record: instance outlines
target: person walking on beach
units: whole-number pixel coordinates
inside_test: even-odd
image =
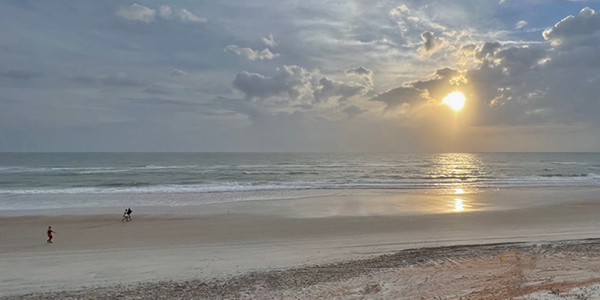
[[[122,221],[129,221],[133,220],[131,218],[131,214],[133,211],[129,208],[125,209],[125,210],[123,214],[123,218]]]
[[[127,217],[128,217],[128,221],[131,221],[132,220],[131,215],[132,211],[133,212],[129,207],[126,211]]]
[[[47,243],[52,243],[53,236],[54,235],[52,234],[57,232],[53,231],[51,226],[48,226],[47,234],[48,238]]]

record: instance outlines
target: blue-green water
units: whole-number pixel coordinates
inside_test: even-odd
[[[327,190],[344,189],[402,189],[499,188],[600,185],[600,153],[511,153],[457,154],[330,154],[312,153],[0,153],[0,209],[10,209],[9,203],[14,203],[14,197],[28,195],[80,195],[99,194],[190,194],[269,191]]]

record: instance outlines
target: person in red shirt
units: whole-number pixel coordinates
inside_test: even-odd
[[[52,234],[57,232],[53,231],[51,226],[48,226],[47,234],[48,238],[47,243],[52,243],[53,236],[54,235]]]

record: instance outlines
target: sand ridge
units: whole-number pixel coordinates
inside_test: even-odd
[[[369,259],[349,260],[341,262],[262,272],[254,272],[225,279],[174,281],[125,286],[121,285],[94,289],[16,296],[9,299],[462,299],[466,300],[483,299],[517,299],[534,293],[566,296],[574,288],[589,287],[600,282],[600,240],[573,241],[531,244],[523,243],[443,247],[406,250]],[[587,293],[585,289],[579,292],[583,296]]]

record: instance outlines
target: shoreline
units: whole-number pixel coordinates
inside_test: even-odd
[[[402,210],[394,209],[393,214],[415,214],[439,212],[448,212],[447,208],[440,208],[438,203],[433,204],[438,208],[426,207],[420,201],[438,202],[442,199],[467,198],[480,206],[470,208],[483,209],[504,209],[519,208],[529,205],[544,205],[574,201],[595,201],[599,199],[600,187],[596,185],[564,186],[532,187],[489,188],[461,189],[459,184],[456,188],[428,189],[328,189],[284,190],[202,193],[158,193],[72,194],[46,194],[0,195],[0,216],[41,215],[85,215],[122,213],[123,207],[142,207],[150,214],[162,214],[166,210],[171,210],[177,214],[189,214],[189,208],[192,215],[203,214],[203,209],[208,208],[211,215],[225,207],[242,207],[247,210],[255,203],[274,203],[282,207],[286,202],[295,203],[304,202],[320,206],[325,205],[326,210],[331,204],[339,205],[341,201],[372,205],[374,201],[385,204],[402,205]],[[376,214],[378,211],[369,211],[364,214]],[[59,206],[63,201],[66,206]],[[32,203],[26,205],[17,203]]]
[[[0,204],[23,202],[31,201],[35,203],[42,201],[59,203],[63,200],[67,202],[78,201],[80,206],[50,207],[44,205],[34,208],[10,208],[0,209],[0,217],[25,216],[38,216],[122,214],[124,208],[131,207],[142,208],[135,213],[155,214],[197,215],[216,214],[239,208],[243,213],[265,213],[256,207],[271,209],[272,213],[280,215],[286,212],[285,217],[295,217],[289,213],[290,206],[300,204],[301,217],[323,217],[318,213],[349,203],[367,208],[384,205],[386,210],[370,210],[362,212],[350,211],[350,215],[401,214],[405,215],[414,214],[445,213],[451,211],[454,198],[461,198],[469,202],[468,211],[516,209],[532,206],[577,202],[593,202],[600,201],[600,186],[558,186],[542,188],[514,187],[503,189],[492,188],[464,190],[459,188],[429,189],[360,189],[290,190],[283,196],[279,191],[208,193],[186,193],[174,194],[166,193],[144,194],[62,194],[40,195],[0,195]],[[271,207],[261,204],[276,205]]]

